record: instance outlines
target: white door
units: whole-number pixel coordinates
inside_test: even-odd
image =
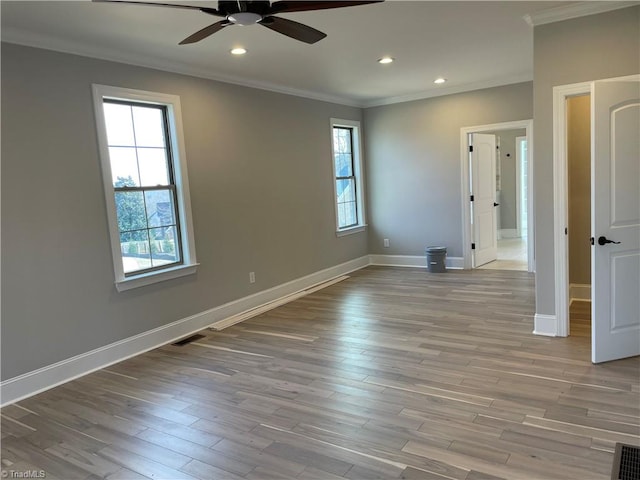
[[[496,190],[496,135],[475,133],[470,136],[472,149],[470,153],[471,163],[471,191],[472,199],[473,241],[474,245],[473,256],[473,268],[480,266],[497,259],[497,241]]]
[[[594,242],[592,249],[592,362],[597,363],[640,354],[640,75],[633,79],[620,79],[595,82],[592,94],[592,110],[593,114],[592,131],[593,144],[592,161],[592,234]]]

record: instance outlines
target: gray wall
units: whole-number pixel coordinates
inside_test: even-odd
[[[361,120],[361,109],[342,106],[127,65],[8,44],[2,44],[2,374],[3,380],[166,324],[265,289],[367,254],[367,233],[335,237],[334,198],[330,146],[330,117]],[[115,290],[91,92],[92,82],[180,95],[181,99],[199,271],[194,275],[120,293]],[[256,271],[256,283],[250,286],[247,272]]]
[[[369,253],[395,255],[423,255],[427,245],[443,245],[448,247],[447,256],[462,257],[461,161],[460,156],[460,129],[464,127],[528,119],[532,118],[532,83],[518,84],[404,103],[365,109],[365,118],[369,220]],[[383,248],[383,238],[390,239],[390,248]]]
[[[591,179],[590,164],[591,160],[590,117],[590,95],[570,98],[567,102],[567,159],[568,181],[568,217],[569,227],[568,231],[569,257],[569,284],[590,284],[591,273],[590,269],[591,251],[590,239],[591,233]]]
[[[553,242],[553,103],[552,88],[556,86],[640,73],[640,7],[631,7],[610,12],[534,27],[534,147],[533,170],[534,174],[536,277],[536,312],[540,314],[553,315],[555,311],[554,253]]]

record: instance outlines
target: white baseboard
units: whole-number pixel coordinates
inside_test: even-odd
[[[570,305],[574,300],[585,301],[591,301],[591,284],[569,284],[569,289]]]
[[[536,313],[534,317],[534,328],[533,332],[535,335],[550,336],[556,337],[558,328],[557,323],[557,319],[555,315],[551,315],[541,314]]]
[[[309,288],[292,293],[259,306],[239,313],[212,324],[209,328],[219,331],[258,315],[273,309],[319,290],[349,278],[348,276],[345,275],[314,285]]]
[[[36,394],[126,359],[185,337],[210,326],[220,329],[226,319],[244,314],[276,301],[308,290],[319,285],[370,265],[370,259],[368,255],[314,273],[272,288],[222,305],[137,335],[119,341],[4,381],[0,383],[0,405],[4,406]]]
[[[426,256],[394,255],[385,255],[373,254],[369,256],[372,265],[383,266],[417,267],[427,268]],[[451,257],[447,256],[445,259],[445,264],[448,269],[463,269],[463,257]]]
[[[502,229],[497,233],[499,234],[498,239],[500,239],[519,238],[520,236],[518,233],[517,229]]]

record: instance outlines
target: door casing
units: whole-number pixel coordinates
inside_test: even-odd
[[[462,219],[463,223],[462,229],[463,235],[463,269],[472,269],[472,251],[471,246],[472,240],[470,190],[469,151],[469,136],[473,133],[492,133],[498,131],[525,129],[528,149],[528,162],[527,166],[528,180],[527,229],[527,244],[528,272],[535,272],[534,246],[533,203],[532,167],[533,163],[533,119],[523,120],[466,127],[462,127],[460,131],[460,139],[461,183],[461,203],[463,211]]]
[[[553,173],[554,195],[554,262],[555,298],[555,313],[556,327],[555,332],[545,330],[544,335],[565,337],[569,335],[569,323],[568,236],[565,232],[565,228],[568,228],[568,167],[567,144],[567,99],[574,96],[587,95],[592,95],[594,81],[557,86],[553,88]],[[637,75],[614,78],[620,80],[637,78]]]

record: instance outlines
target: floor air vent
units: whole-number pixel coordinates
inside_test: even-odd
[[[617,443],[615,449],[611,480],[640,480],[640,447]]]
[[[196,334],[180,340],[174,343],[171,344],[174,346],[183,346],[187,344],[198,340],[202,338],[205,338],[205,335],[197,334]]]

